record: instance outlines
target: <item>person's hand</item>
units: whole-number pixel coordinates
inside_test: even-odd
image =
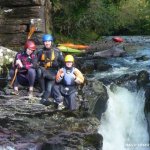
[[[17,59],[19,60],[16,60],[16,65],[18,65],[21,69],[23,66],[23,65],[21,61],[22,60]]]
[[[64,76],[64,72],[62,71],[60,75],[61,78],[65,77]]]
[[[64,77],[64,73],[63,70],[59,70],[58,74],[58,78],[59,77],[63,78]]]
[[[72,74],[73,79],[75,80],[76,79],[76,75],[74,74]]]
[[[31,68],[33,65],[31,64],[26,64],[25,67],[27,69]]]

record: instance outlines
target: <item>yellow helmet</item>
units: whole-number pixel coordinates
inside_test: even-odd
[[[65,58],[65,62],[74,62],[74,57],[71,55],[66,55]]]

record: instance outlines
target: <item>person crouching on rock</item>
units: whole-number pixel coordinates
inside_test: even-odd
[[[37,62],[36,56],[33,52],[36,50],[36,46],[34,42],[35,41],[29,40],[25,43],[24,48],[24,50],[20,52],[17,53],[15,59],[13,66],[13,67],[10,71],[10,76],[13,81],[14,79],[14,82],[12,83],[14,90],[13,94],[18,95],[19,95],[18,85],[20,84],[24,86],[29,86],[29,95],[32,95],[33,93],[33,88],[35,80],[36,74],[36,72],[34,68],[36,66]]]
[[[39,66],[37,70],[37,76],[41,90],[39,97],[41,97],[40,103],[46,106],[48,106],[52,103],[49,101],[49,97],[51,97],[51,90],[55,81],[55,77],[57,73],[58,69],[64,65],[64,58],[62,52],[57,48],[53,45],[53,36],[50,34],[44,34],[42,38],[42,39],[44,46],[41,50],[39,50],[37,54]]]
[[[74,62],[74,57],[71,55],[66,55],[65,60],[65,66],[62,68],[58,70],[56,77],[56,83],[53,88],[52,91],[53,96],[54,100],[57,104],[58,106],[58,110],[61,110],[65,108],[65,106],[70,110],[76,110],[77,108],[76,95],[77,97],[77,86],[78,84],[82,84],[84,81],[84,77],[82,73],[76,68],[73,66]]]

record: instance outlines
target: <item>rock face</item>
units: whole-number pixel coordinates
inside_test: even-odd
[[[16,53],[16,52],[4,47],[0,46],[0,86],[1,84],[0,89],[3,89],[7,84],[7,77],[9,68],[12,66],[12,61],[13,63]]]
[[[84,95],[86,100],[88,100],[90,108],[89,106],[89,113],[94,115],[99,119],[101,119],[101,116],[104,111],[105,113],[106,107],[107,109],[107,104],[108,96],[106,88],[103,84],[103,83],[96,80],[90,80],[92,81],[88,81],[87,86],[86,85],[83,89],[83,91],[85,95]]]
[[[135,85],[133,84],[135,83],[131,82],[132,83],[131,88],[129,83],[127,87],[127,88],[133,91],[136,91],[137,93],[137,90],[144,89],[145,93],[145,102],[144,111],[147,122],[148,128],[149,138],[150,136],[150,87],[149,72],[145,70],[140,71],[137,75],[133,75],[131,76],[125,75],[116,80],[116,82],[113,82],[117,84],[117,85],[121,85],[125,87],[126,87],[125,82],[127,83],[127,82],[130,83],[129,81],[136,81],[135,84]],[[112,91],[114,87],[115,89],[115,85],[112,84],[111,87],[111,89]],[[122,82],[123,80],[124,82]]]
[[[18,0],[20,1],[10,0],[6,1],[4,0],[0,0],[0,45],[9,47],[13,47],[15,49],[19,48],[24,44],[27,39],[28,32],[30,31],[31,26],[35,25],[36,29],[36,30],[32,37],[36,42],[38,44],[40,44],[41,40],[41,35],[46,32],[50,32],[52,30],[51,15],[51,5],[50,1],[46,0]]]
[[[104,111],[103,106],[106,106],[107,100],[108,99],[107,92],[105,88],[102,83],[95,80],[91,80],[93,81],[89,81],[83,86],[81,92],[79,89],[78,101],[80,105],[80,109],[76,111],[63,110],[61,111],[56,110],[54,103],[47,107],[39,103],[39,98],[35,97],[28,97],[26,89],[20,89],[20,96],[16,96],[8,94],[10,89],[1,92],[0,99],[0,144],[3,148],[8,149],[21,150],[19,149],[51,150],[75,150],[79,149],[88,150],[102,150],[103,138],[98,132],[98,128],[100,124],[99,120],[102,112]],[[38,94],[38,89],[35,89],[34,95]],[[88,105],[88,110],[85,106],[86,102]]]
[[[148,125],[148,130],[149,136],[150,138],[150,86],[149,73],[145,70],[143,70],[139,72],[137,79],[137,85],[139,89],[142,88],[145,90],[145,105],[144,110]]]

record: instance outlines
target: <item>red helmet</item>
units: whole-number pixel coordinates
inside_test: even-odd
[[[32,50],[32,51],[36,50],[36,46],[34,42],[34,41],[29,40],[25,43],[24,48],[27,49],[28,48]]]

